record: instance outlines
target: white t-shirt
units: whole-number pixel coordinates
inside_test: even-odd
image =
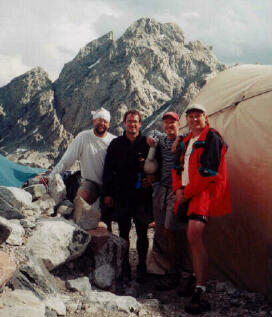
[[[72,164],[77,160],[81,161],[80,162],[81,176],[86,179],[91,180],[99,184],[102,184],[102,177],[105,157],[107,149],[110,143],[110,142],[117,137],[108,132],[105,137],[97,137],[92,129],[84,131],[78,134],[66,151],[59,163],[56,165],[51,174],[61,173],[69,169]]]
[[[192,151],[192,147],[194,143],[200,137],[198,136],[195,137],[190,139],[189,143],[186,150],[184,157],[184,169],[182,173],[182,186],[185,186],[189,184],[189,159]]]

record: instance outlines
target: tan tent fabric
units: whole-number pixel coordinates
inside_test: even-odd
[[[210,125],[220,132],[229,146],[227,157],[230,186],[232,198],[233,213],[229,215],[211,219],[206,234],[206,238],[210,260],[211,276],[224,277],[232,280],[236,285],[253,290],[257,290],[267,295],[272,296],[272,140],[271,132],[272,124],[272,66],[249,65],[233,67],[219,74],[204,87],[192,102],[202,104],[207,108]],[[185,127],[185,114],[181,118],[181,125]]]

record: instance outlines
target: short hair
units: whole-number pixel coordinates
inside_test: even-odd
[[[126,113],[125,113],[123,118],[123,122],[125,122],[128,115],[137,115],[139,119],[139,122],[142,122],[142,118],[141,114],[138,110],[134,109],[129,109],[131,110],[126,111]]]

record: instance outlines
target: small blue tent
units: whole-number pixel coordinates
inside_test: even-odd
[[[34,177],[40,173],[41,173],[47,170],[45,169],[37,168],[33,168],[14,163],[9,160],[5,157],[0,154],[0,186],[15,187],[19,187],[23,185],[27,180]]]

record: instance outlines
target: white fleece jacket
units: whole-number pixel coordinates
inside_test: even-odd
[[[69,169],[73,163],[78,159],[80,163],[81,175],[82,177],[93,181],[99,184],[102,184],[102,177],[105,157],[108,146],[112,140],[116,137],[108,132],[105,137],[97,137],[92,129],[84,131],[78,134],[66,151],[59,163],[55,167],[52,172],[50,176],[52,176],[57,173],[61,173]]]

